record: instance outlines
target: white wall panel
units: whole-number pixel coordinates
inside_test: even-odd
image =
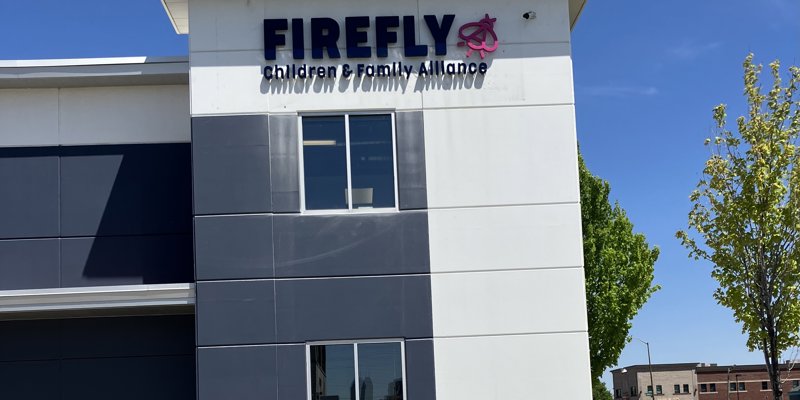
[[[479,21],[488,13],[492,18],[496,18],[494,29],[502,46],[507,43],[569,42],[570,38],[568,5],[568,1],[550,0],[531,0],[523,2],[516,0],[495,0],[488,2],[481,0],[459,0],[457,3],[437,0],[419,0],[419,7],[420,15],[432,14],[436,15],[447,14],[456,14],[456,18],[450,38],[452,43],[456,42],[459,27],[466,23]],[[526,20],[521,17],[527,11],[535,11],[538,17],[533,20]],[[423,41],[430,38],[427,29],[421,30]]]
[[[431,272],[442,272],[564,267],[575,267],[583,265],[580,213],[580,204],[566,204],[530,206],[435,209],[429,211],[429,229]]]
[[[60,114],[60,130],[61,144],[67,145],[90,144],[145,143],[180,142],[190,142],[189,94],[187,85],[171,85],[169,86],[139,86],[76,88],[64,88],[59,90]]]
[[[463,47],[450,46],[446,59],[450,62],[486,62],[490,67],[485,75],[465,76],[457,77],[445,76],[435,77],[424,80],[424,86],[420,87],[425,108],[482,107],[528,105],[567,104],[574,103],[572,80],[572,69],[569,43],[548,43],[546,44],[521,44],[501,46],[498,50],[482,60],[479,55],[474,53],[468,58]]]
[[[263,53],[252,51],[240,52],[196,53],[192,54],[190,76],[191,88],[191,109],[192,115],[239,113],[263,113],[268,111],[270,97],[267,93],[267,84],[261,76],[261,64],[263,60]]]
[[[431,275],[434,337],[538,333],[547,332],[582,331],[587,330],[583,268],[563,268],[561,269],[509,271],[499,272],[441,273]]]
[[[370,35],[366,45],[374,47],[374,17],[385,15],[412,15],[417,16],[417,2],[413,0],[403,0],[357,1],[358,4],[345,6],[340,2],[321,0],[304,1],[301,8],[297,3],[289,1],[243,0],[191,0],[189,5],[190,17],[190,52],[206,51],[255,50],[263,52],[263,18],[304,18],[304,48],[310,49],[310,18],[319,17],[333,18],[340,23],[340,38],[338,42],[340,50],[345,50],[345,18],[351,16],[371,16],[371,27],[365,30]],[[291,29],[284,32],[286,39],[285,49],[291,49],[292,43]],[[416,21],[416,36],[419,40],[420,26],[427,30],[423,21]],[[402,24],[396,30],[400,43],[393,46],[402,46]],[[454,26],[451,36],[452,41],[457,37],[457,27]],[[311,60],[310,50],[306,55],[306,61]]]
[[[0,93],[0,146],[45,146],[58,144],[58,89],[2,89]]]
[[[492,400],[569,399],[591,399],[591,390],[588,351],[588,337],[586,333],[553,334],[434,339],[434,349],[436,380],[436,400],[458,400],[469,399]]]
[[[426,166],[429,208],[499,205],[515,205],[578,201],[577,151],[573,105],[552,106],[430,110],[424,110]]]

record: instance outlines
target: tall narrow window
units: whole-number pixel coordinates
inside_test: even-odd
[[[683,393],[689,393],[689,385],[687,384],[683,384]]]
[[[370,115],[314,116],[306,116],[302,118],[303,178],[304,210],[329,210],[388,209],[396,207],[396,200],[394,127],[392,114]]]
[[[308,346],[309,388],[309,400],[404,400],[404,347],[402,341],[384,342],[369,341],[343,344],[313,344]]]
[[[713,383],[709,384],[710,393],[711,392],[717,392],[716,385],[715,383]]]

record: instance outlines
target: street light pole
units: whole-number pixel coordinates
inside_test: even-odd
[[[655,387],[653,379],[652,363],[651,362],[650,349],[649,342],[640,339],[636,339],[638,340],[645,344],[647,348],[648,360],[649,373],[650,377],[651,389],[650,394],[651,400],[655,400]]]

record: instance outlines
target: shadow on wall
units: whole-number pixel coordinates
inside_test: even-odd
[[[154,144],[63,147],[61,156],[62,286],[88,286],[193,282],[192,213],[190,144]]]

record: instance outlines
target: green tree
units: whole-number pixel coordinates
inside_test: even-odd
[[[592,378],[592,400],[614,400],[612,395],[606,386],[604,382],[600,381],[599,378]]]
[[[799,345],[798,330],[800,326],[800,251],[797,246],[800,233],[800,152],[797,147],[800,128],[800,103],[796,98],[800,69],[791,66],[789,83],[784,88],[780,74],[779,61],[769,64],[773,82],[769,91],[764,93],[759,82],[762,66],[753,64],[753,55],[749,54],[744,61],[744,94],[748,104],[747,115],[738,117],[736,132],[726,129],[727,107],[723,104],[714,108],[713,117],[716,123],[717,137],[705,141],[711,152],[703,170],[703,176],[689,198],[693,204],[688,219],[688,227],[696,231],[702,246],[683,230],[675,234],[689,250],[690,257],[708,260],[713,264],[712,275],[719,285],[714,294],[716,301],[732,310],[735,318],[748,338],[747,345],[750,351],[761,350],[770,376],[774,398],[781,399],[779,357],[787,348]]]
[[[606,368],[615,365],[623,348],[630,339],[628,335],[632,319],[649,298],[659,287],[653,284],[654,265],[659,255],[659,248],[650,248],[644,236],[633,232],[633,225],[617,202],[612,205],[609,201],[610,186],[607,182],[592,174],[587,168],[581,156],[579,156],[579,172],[583,242],[591,369],[592,378],[595,383]]]

